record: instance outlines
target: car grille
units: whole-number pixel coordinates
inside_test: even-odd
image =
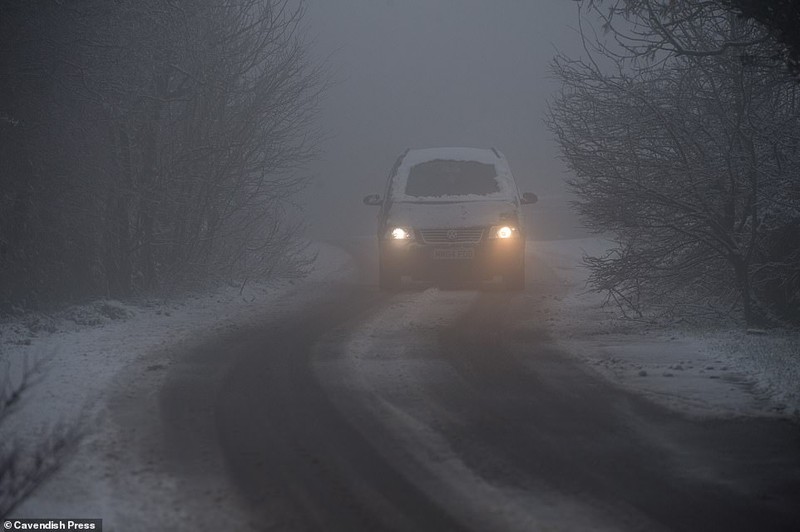
[[[420,230],[422,238],[425,243],[477,243],[481,241],[484,230],[483,228],[461,228],[459,229],[424,229]]]

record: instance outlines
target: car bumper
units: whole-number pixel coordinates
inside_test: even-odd
[[[494,239],[474,244],[422,243],[415,241],[384,240],[380,242],[382,263],[401,275],[408,275],[416,279],[428,279],[457,274],[466,274],[477,277],[488,278],[498,275],[505,275],[519,266],[523,260],[525,248],[525,240],[519,237],[511,240]]]

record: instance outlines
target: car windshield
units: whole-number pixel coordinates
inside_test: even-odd
[[[485,195],[495,193],[500,191],[495,165],[474,161],[452,160],[437,159],[421,163],[414,166],[410,170],[406,184],[405,195],[413,197],[431,197],[454,196]]]

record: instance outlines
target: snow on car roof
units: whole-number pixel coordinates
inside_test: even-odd
[[[492,149],[457,147],[436,148],[410,149],[403,158],[395,174],[392,189],[392,199],[397,202],[410,201],[477,201],[490,199],[509,200],[518,196],[517,189],[505,158],[499,151]],[[457,161],[472,161],[495,166],[498,191],[482,195],[477,194],[446,196],[410,196],[405,194],[408,178],[412,168],[419,164],[436,160]]]

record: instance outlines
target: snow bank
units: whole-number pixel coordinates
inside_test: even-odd
[[[777,330],[754,335],[731,324],[700,329],[695,326],[638,322],[623,317],[615,305],[604,305],[603,295],[589,292],[586,283],[588,273],[581,263],[583,254],[598,254],[611,246],[610,242],[597,238],[532,243],[533,260],[542,262],[543,268],[555,273],[566,289],[564,297],[552,298],[550,306],[553,316],[551,323],[552,334],[566,351],[584,361],[605,377],[633,391],[643,394],[664,405],[697,416],[800,416],[800,332]]]
[[[100,301],[68,308],[51,315],[33,314],[0,323],[0,382],[8,382],[12,388],[18,387],[27,369],[39,366],[34,378],[0,425],[0,442],[17,444],[25,452],[30,452],[53,428],[98,424],[103,410],[102,398],[119,371],[150,353],[183,340],[215,334],[234,324],[248,324],[270,312],[277,314],[286,310],[286,302],[274,303],[295,289],[293,281],[270,282],[250,282],[242,286],[226,286],[205,294],[190,295],[176,301],[146,301],[136,305],[112,301]],[[304,282],[322,282],[355,274],[351,258],[338,248],[318,243],[310,252],[318,254],[314,269]],[[39,510],[48,501],[30,501]],[[290,303],[300,305],[304,301],[294,300]],[[57,511],[49,515],[62,515]]]
[[[800,417],[800,334],[796,331],[771,331],[764,333],[753,334],[753,331],[729,330],[706,334],[704,340],[711,350],[716,353],[733,369],[741,374],[747,375],[758,393],[769,399],[773,410]]]

